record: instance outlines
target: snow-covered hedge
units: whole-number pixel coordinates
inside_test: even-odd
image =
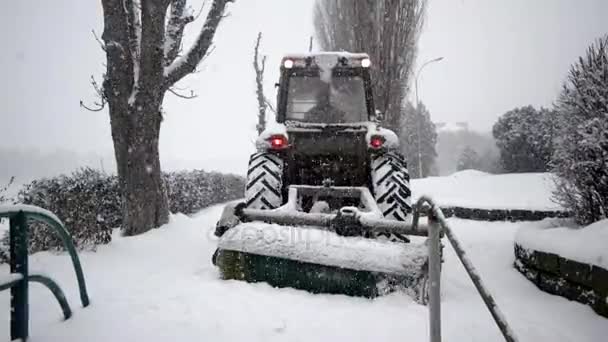
[[[210,205],[236,199],[243,197],[245,182],[244,178],[239,176],[214,172],[207,172],[200,170],[167,173],[163,174],[167,189],[170,211],[176,213],[192,214]]]
[[[555,151],[552,161],[554,173],[558,176],[556,199],[565,207],[572,211],[579,223],[585,225],[608,217],[608,49],[608,34],[587,48],[587,55],[582,57],[572,66],[557,103],[558,119],[558,137]]]
[[[71,235],[77,248],[82,249],[94,249],[96,245],[110,243],[112,229],[120,226],[122,222],[121,211],[121,199],[116,176],[110,176],[91,168],[83,168],[71,174],[37,180],[25,185],[13,202],[35,205],[52,211],[63,221]],[[191,214],[210,205],[242,197],[245,182],[243,177],[199,170],[164,173],[171,213]],[[29,238],[30,243],[29,250],[32,253],[43,250],[58,250],[63,248],[60,238],[42,224],[32,223]],[[8,236],[7,232],[0,243],[0,262],[8,260]]]

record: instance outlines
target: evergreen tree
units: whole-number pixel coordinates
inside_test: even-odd
[[[554,112],[544,108],[537,110],[531,106],[528,106],[514,109],[504,114],[493,126],[493,134],[500,152],[501,165],[506,172],[546,172],[549,168],[549,164],[553,150],[555,116]]]
[[[580,58],[571,68],[567,80],[564,85],[556,106],[558,114],[558,136],[552,161],[554,173],[558,176],[556,198],[563,206],[574,213],[579,223],[586,224],[608,217],[608,35],[600,39],[589,47],[585,56]]]
[[[457,165],[457,171],[460,171],[469,169],[473,169],[478,170],[480,166],[480,161],[479,156],[475,150],[469,146],[466,146],[461,153]]]
[[[437,135],[435,125],[431,120],[430,113],[421,102],[416,109],[409,101],[403,110],[403,120],[401,128],[400,143],[404,154],[408,162],[408,168],[411,178],[421,178],[432,174],[435,167],[435,159],[437,156],[436,149]],[[419,160],[422,162],[420,166]]]

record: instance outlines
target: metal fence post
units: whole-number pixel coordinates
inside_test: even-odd
[[[431,211],[428,218],[429,226],[428,248],[429,254],[429,311],[429,326],[430,342],[441,342],[441,300],[440,296],[441,274],[441,258],[440,235],[441,227]]]
[[[15,340],[20,339],[24,342],[28,337],[29,314],[28,301],[28,254],[26,217],[22,210],[9,218],[10,224],[10,269],[11,273],[17,273],[22,275],[23,279],[16,285],[11,288],[11,316],[10,320],[11,340]]]

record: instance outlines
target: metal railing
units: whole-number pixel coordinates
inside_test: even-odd
[[[349,225],[355,225],[366,231],[397,233],[408,235],[428,236],[429,276],[428,303],[429,307],[430,333],[430,342],[441,342],[441,303],[440,299],[441,271],[441,236],[446,236],[464,267],[506,341],[511,342],[516,342],[517,338],[509,326],[504,316],[453,232],[440,208],[430,197],[424,196],[420,197],[415,206],[411,221],[397,221],[365,215],[360,215],[358,208],[350,207],[344,207],[336,214],[310,213],[294,211],[298,196],[298,192],[305,192],[309,195],[319,194],[336,197],[360,197],[361,201],[369,212],[379,211],[368,189],[363,187],[331,187],[291,185],[289,191],[289,200],[285,206],[286,210],[279,208],[275,210],[247,209],[242,205],[238,205],[229,209],[235,212],[226,216],[225,223],[230,225],[229,228],[241,222],[250,221],[260,221],[286,225],[305,225],[331,229],[344,224]],[[428,216],[428,222],[421,222],[420,218],[424,212]],[[237,219],[231,218],[235,215]]]
[[[448,224],[440,208],[436,205],[432,199],[426,196],[422,196],[418,200],[416,205],[419,210],[416,209],[412,224],[417,225],[419,220],[420,209],[426,205],[430,206],[428,219],[429,237],[428,250],[429,248],[429,281],[430,285],[429,294],[429,300],[430,342],[441,342],[441,302],[440,298],[441,270],[441,254],[440,237],[441,233],[445,234],[472,281],[501,332],[505,340],[509,342],[514,342],[518,341],[514,333],[508,324],[506,319],[475,268]]]
[[[81,301],[84,308],[90,303],[87,291],[83,271],[71,237],[59,219],[51,213],[36,206],[18,205],[16,206],[0,206],[0,218],[9,218],[10,252],[10,274],[7,281],[0,284],[0,291],[11,289],[11,309],[10,328],[11,340],[20,339],[25,342],[29,334],[29,282],[37,282],[48,288],[57,300],[62,310],[65,319],[69,319],[72,315],[72,311],[60,286],[53,280],[45,275],[29,273],[28,260],[28,239],[29,227],[27,223],[28,219],[35,220],[46,224],[60,237],[71,258],[77,278]]]

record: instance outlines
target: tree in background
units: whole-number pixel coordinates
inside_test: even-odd
[[[458,160],[457,167],[457,171],[467,170],[470,169],[479,170],[480,166],[480,160],[479,156],[475,150],[469,146],[466,146],[461,153]]]
[[[6,196],[5,195],[7,191],[13,183],[15,178],[14,176],[12,177],[11,177],[7,184],[4,186],[0,187],[0,204],[1,204],[7,200]]]
[[[465,148],[470,147],[479,155],[479,161],[478,170],[490,173],[499,173],[501,172],[499,151],[495,140],[490,133],[483,133],[461,128],[452,129],[448,128],[438,129],[437,148],[437,162],[439,169],[441,175],[448,175],[456,171],[460,156]]]
[[[555,197],[566,209],[572,210],[579,223],[588,224],[608,217],[608,34],[589,47],[585,56],[580,58],[571,68],[556,106],[558,117],[558,136],[552,162],[554,173],[558,176]]]
[[[162,180],[159,156],[159,136],[162,119],[162,102],[167,91],[177,94],[173,88],[174,84],[193,71],[209,51],[216,30],[223,16],[227,0],[213,0],[202,29],[189,50],[180,56],[184,27],[195,19],[190,8],[186,8],[186,0],[101,0],[104,18],[103,45],[107,61],[103,84],[100,89],[94,84],[102,99],[101,104],[108,104],[120,188],[123,199],[123,232],[127,235],[135,235],[168,222],[169,209],[166,190]]]
[[[407,102],[403,109],[403,116],[400,139],[400,144],[406,157],[408,164],[408,169],[411,178],[421,178],[432,174],[435,166],[435,159],[437,155],[435,148],[437,140],[437,135],[434,123],[431,120],[430,113],[421,102],[416,109],[410,102]],[[419,158],[422,162],[420,166]]]
[[[502,115],[493,127],[493,135],[497,142],[497,145],[500,150],[501,167],[507,172],[543,172],[548,171],[552,153],[553,153],[553,142],[555,135],[555,112],[544,108],[537,110],[531,106],[527,106],[514,109]]]
[[[268,102],[264,94],[263,83],[264,80],[265,64],[267,56],[264,55],[260,60],[259,49],[262,37],[262,33],[259,31],[256,41],[254,49],[253,66],[255,72],[256,78],[255,77],[256,85],[256,96],[258,103],[258,123],[256,124],[256,128],[258,135],[262,133],[266,126],[266,110],[268,106]]]
[[[376,108],[384,113],[386,126],[399,134],[402,106],[409,89],[409,82],[416,56],[418,39],[422,26],[427,0],[317,0],[314,9],[314,23],[317,39],[322,49],[329,51],[367,52],[372,60],[372,76],[375,102]]]

